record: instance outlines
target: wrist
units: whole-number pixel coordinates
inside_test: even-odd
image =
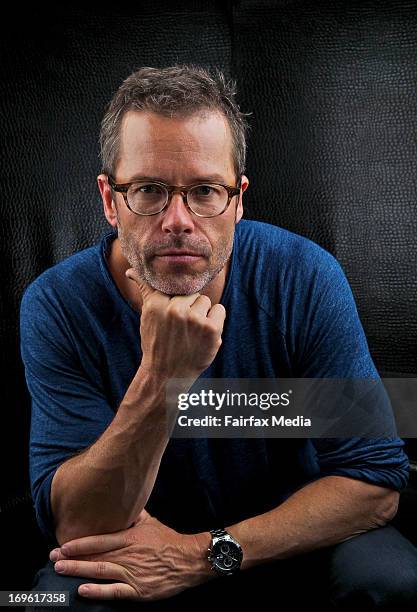
[[[150,384],[156,387],[165,387],[169,379],[168,374],[158,369],[151,364],[147,363],[143,357],[142,360],[133,380],[139,384],[144,383]]]
[[[243,557],[240,570],[245,570],[255,566],[258,564],[254,556],[254,553],[252,543],[245,532],[245,530],[240,528],[242,524],[236,524],[230,527],[226,527],[226,531],[234,538],[239,542],[241,547],[242,547]]]
[[[189,545],[187,548],[190,552],[190,566],[195,577],[197,584],[216,578],[216,574],[212,569],[209,561],[208,560],[208,552],[211,542],[211,535],[208,531],[185,536],[189,540]]]
[[[167,400],[179,399],[174,396],[180,393],[187,392],[198,378],[199,374],[180,374],[156,367],[143,359],[132,382],[139,386],[147,385],[150,389],[163,390],[166,395]]]
[[[163,354],[159,357],[153,356],[148,356],[144,353],[142,356],[141,362],[136,375],[141,378],[146,377],[152,378],[170,385],[173,383],[183,392],[188,390],[200,376],[203,370],[200,368],[195,368],[196,363],[186,364],[180,359],[175,360],[169,359]]]

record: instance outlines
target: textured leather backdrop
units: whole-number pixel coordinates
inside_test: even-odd
[[[123,78],[140,66],[188,62],[221,67],[238,80],[242,109],[253,112],[247,175],[251,178],[246,216],[281,225],[314,240],[332,252],[343,265],[352,286],[374,359],[382,374],[417,375],[416,187],[417,161],[416,117],[417,47],[417,4],[410,0],[281,0],[203,1],[175,3],[155,1],[136,2],[135,9],[114,8],[28,8],[8,20],[1,40],[3,93],[0,98],[2,195],[2,284],[1,315],[3,391],[2,440],[11,444],[3,459],[0,516],[13,544],[7,550],[11,568],[32,542],[25,574],[11,570],[2,588],[23,588],[44,550],[33,521],[27,494],[27,448],[29,406],[18,349],[18,311],[20,298],[26,285],[47,267],[96,241],[106,227],[95,182],[98,171],[98,127],[105,105]]]

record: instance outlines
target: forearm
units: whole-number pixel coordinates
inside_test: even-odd
[[[243,557],[242,570],[265,562],[281,559],[308,552],[315,549],[336,544],[374,528],[382,526],[392,519],[396,511],[398,500],[398,493],[388,489],[360,481],[338,476],[328,476],[309,484],[299,490],[278,507],[266,513],[246,520],[225,529],[239,541],[243,549]],[[204,534],[197,534],[200,539],[202,552],[207,539]]]
[[[399,495],[393,491],[357,480],[338,476],[328,476],[309,484],[299,490],[278,507],[264,514],[248,519],[230,527],[228,531],[241,543],[244,551],[244,568],[273,560],[281,559],[339,543],[359,534],[383,525],[395,515]]]
[[[98,440],[85,451],[62,464],[53,477],[51,492],[51,501],[56,529],[56,535],[59,543],[83,536],[115,531],[129,527],[145,505],[152,491],[162,456],[169,439],[165,383],[139,369],[112,422]]]

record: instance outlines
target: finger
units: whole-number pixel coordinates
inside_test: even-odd
[[[175,296],[171,297],[170,302],[170,306],[173,306],[181,308],[186,309],[190,308],[200,296],[199,292],[194,294],[186,295]]]
[[[218,324],[219,329],[222,329],[223,327],[226,315],[226,311],[223,305],[221,304],[215,304],[210,310],[207,316],[207,318],[208,318],[214,321]]]
[[[63,559],[67,559],[67,555],[66,557],[62,552],[60,548],[55,548],[57,549],[52,550],[49,555],[49,559],[53,562],[59,561],[59,560]]]
[[[211,299],[204,295],[200,295],[191,306],[191,310],[195,313],[203,317],[206,317],[211,307]]]
[[[60,549],[56,549],[56,552],[52,551],[49,556],[50,560],[55,563],[58,561],[74,560],[93,561],[103,560],[108,554],[114,551],[109,551],[97,553],[84,554],[64,555]],[[115,549],[116,551],[121,549]]]
[[[130,268],[125,271],[125,276],[131,280],[135,282],[140,292],[143,299],[145,299],[154,293],[156,290],[154,289],[147,283],[140,278],[136,270]]]
[[[116,580],[123,580],[125,577],[124,570],[122,566],[118,564],[106,561],[92,561],[70,560],[56,562],[54,568],[57,573],[61,575],[82,577],[99,579]]]
[[[132,267],[125,271],[125,276],[134,282],[135,282],[137,287],[139,291],[143,302],[147,301],[150,297],[155,296],[161,296],[165,297],[165,301],[169,301],[169,297],[166,296],[161,292],[153,288],[149,284],[139,277],[138,273]]]
[[[140,598],[134,588],[129,585],[124,583],[102,584],[93,584],[87,583],[79,586],[78,593],[82,596],[88,598],[105,600],[116,599],[137,600]]]
[[[126,535],[126,530],[115,532],[115,533],[92,536],[88,536],[70,541],[61,546],[60,551],[62,553],[67,557],[106,552],[116,549],[124,548],[127,544]]]

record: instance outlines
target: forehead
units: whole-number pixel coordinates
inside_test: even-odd
[[[219,166],[223,168],[225,172],[233,171],[232,154],[232,140],[230,127],[226,118],[223,114],[215,111],[206,111],[194,113],[185,117],[180,116],[168,117],[149,112],[139,111],[128,111],[123,118],[121,128],[118,165],[123,174],[148,170],[171,171],[175,165],[198,166],[198,171],[205,171],[203,167],[207,166],[207,172],[212,165],[216,166],[212,171],[219,170]]]

